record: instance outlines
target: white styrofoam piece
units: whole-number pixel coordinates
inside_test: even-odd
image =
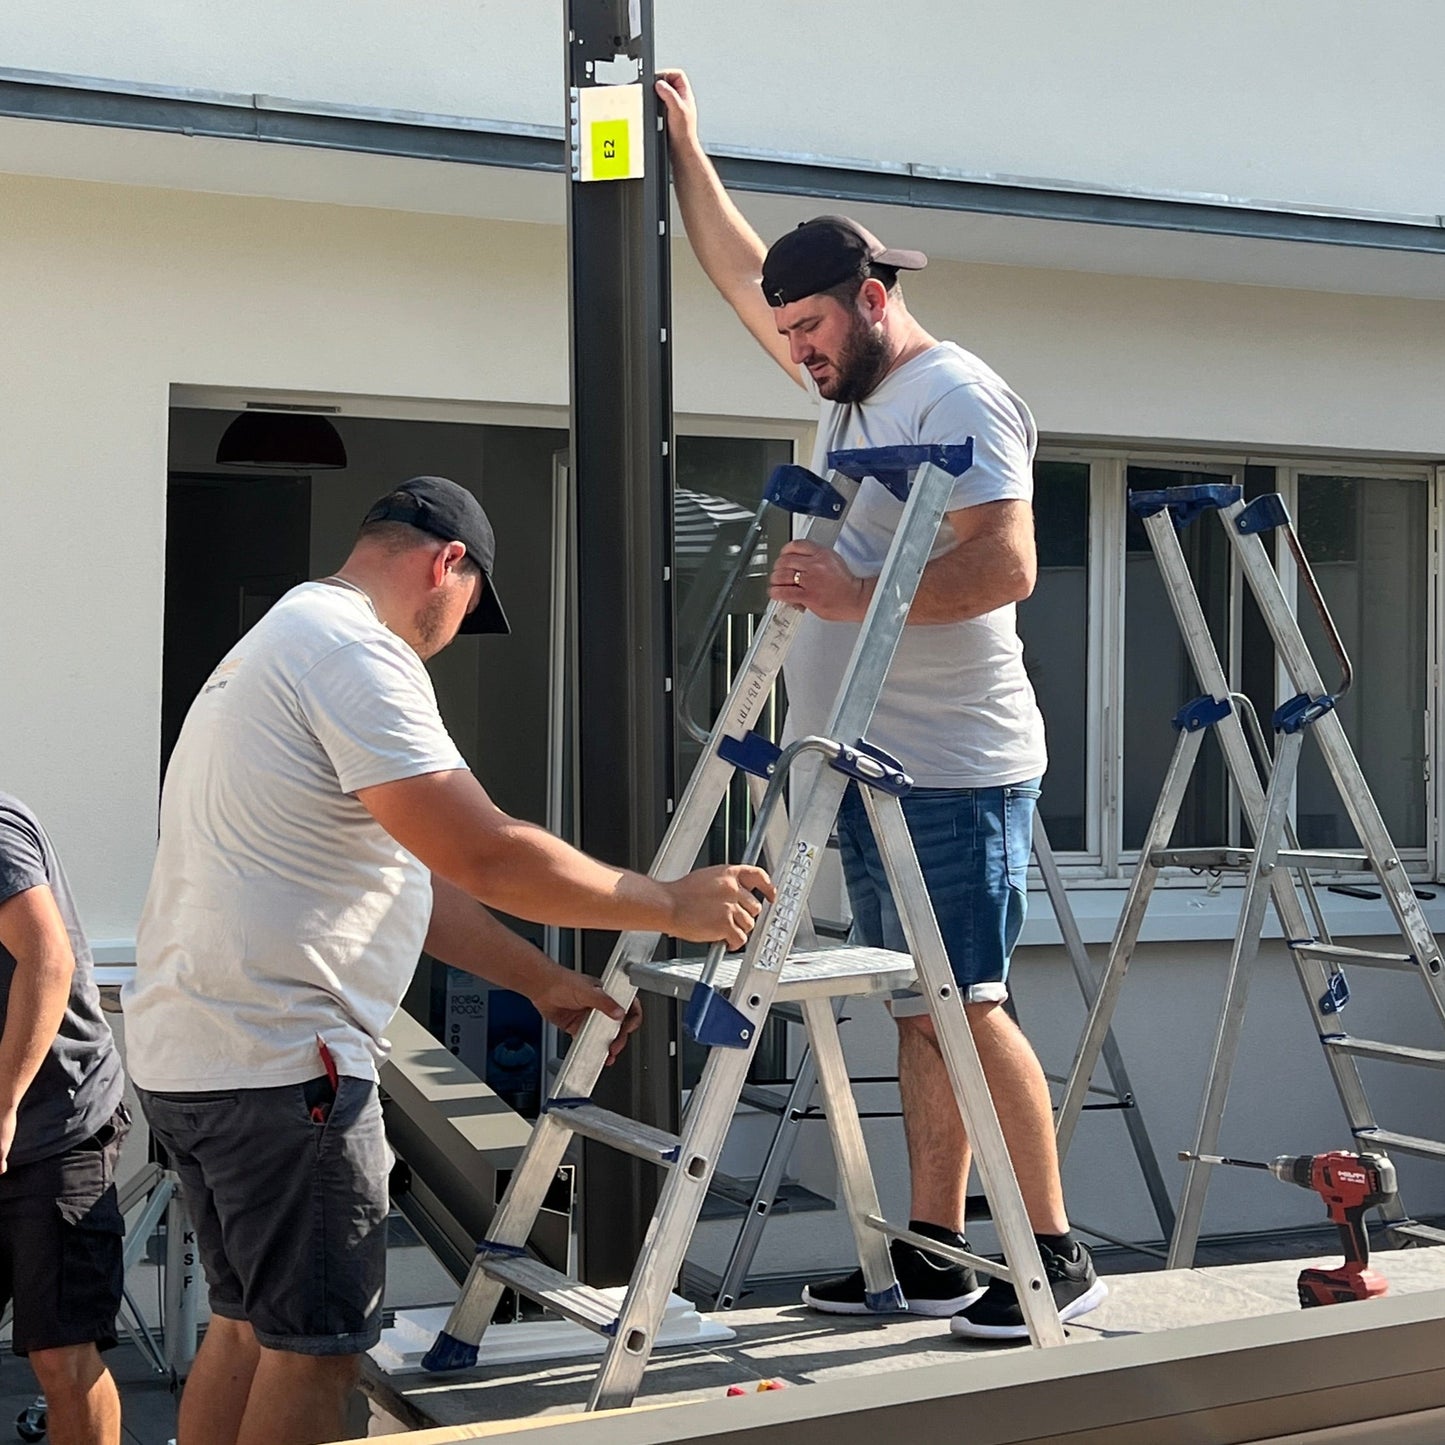
[[[542,1320],[489,1326],[479,1346],[479,1365],[520,1363],[601,1355],[608,1341],[572,1321]],[[446,1324],[451,1308],[443,1307],[398,1311],[393,1327],[384,1331],[380,1342],[370,1352],[371,1359],[388,1375],[420,1372],[422,1358]],[[692,1303],[671,1293],[655,1348],[724,1342],[735,1338],[736,1331],[697,1310]],[[601,1290],[621,1308],[626,1287]]]

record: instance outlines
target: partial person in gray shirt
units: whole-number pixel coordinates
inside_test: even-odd
[[[54,1445],[116,1445],[120,1438],[120,1405],[115,1385],[99,1354],[113,1345],[123,1283],[123,1221],[116,1199],[115,1164],[130,1121],[122,1101],[123,1079],[119,1056],[101,1011],[88,947],[60,860],[35,814],[21,800],[0,791],[0,1166],[0,1311],[13,1302],[12,1348],[28,1360],[46,1397],[48,1433]]]
[[[1037,1057],[1004,1007],[1009,960],[1024,919],[1034,811],[1047,761],[1042,720],[1024,667],[1013,609],[1031,593],[1036,573],[1032,507],[1035,423],[1022,399],[980,358],[927,332],[909,311],[897,278],[928,263],[922,252],[890,248],[846,216],[813,217],[767,248],[729,198],[698,139],[696,102],[684,73],[659,71],[676,193],[689,240],[705,273],[763,349],[820,402],[813,470],[824,472],[829,450],[974,441],[973,466],[957,480],[868,732],[869,741],[895,755],[917,783],[903,808],[1060,1314],[1070,1320],[1097,1305],[1107,1292],[1070,1228],[1062,1194],[1047,1085]],[[872,478],[862,484],[832,549],[796,539],[779,550],[769,596],[807,610],[784,670],[790,703],[784,740],[823,730],[904,506]],[[899,1037],[899,1078],[910,1168],[912,1232],[961,1247],[970,1149],[926,1006],[913,992],[891,1001]],[[1026,1338],[1028,1332],[1012,1285],[996,1278],[982,1290],[974,1272],[895,1240],[892,1258],[910,1313],[951,1319],[953,1333],[980,1338]],[[906,940],[856,784],[844,796],[837,827],[856,942],[906,952]],[[805,1289],[803,1302],[824,1313],[870,1313],[862,1271]]]

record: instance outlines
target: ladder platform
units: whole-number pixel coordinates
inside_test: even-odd
[[[829,997],[885,994],[912,985],[916,971],[910,955],[877,948],[845,946],[791,954],[780,972],[775,1000],[784,1002]],[[683,1000],[688,1000],[705,964],[701,958],[631,964],[628,971],[632,982],[638,987]],[[734,986],[742,958],[723,956],[713,980],[713,987],[724,994]]]
[[[617,1302],[605,1294],[557,1271],[529,1256],[478,1254],[477,1265],[490,1278],[503,1284],[561,1316],[605,1336],[614,1334],[617,1322]]]
[[[677,1162],[681,1147],[681,1139],[676,1135],[586,1101],[553,1098],[544,1103],[543,1112],[551,1115],[574,1132],[650,1162],[670,1166]]]
[[[1157,849],[1149,854],[1149,862],[1157,868],[1178,867],[1211,871],[1248,871],[1253,861],[1254,849],[1241,847],[1201,847],[1203,848]],[[1281,849],[1276,856],[1280,866],[1324,872],[1367,873],[1374,869],[1370,859],[1364,852],[1310,849]]]
[[[1445,1143],[1375,1127],[1354,1130],[1354,1135],[1361,1144],[1386,1151],[1394,1150],[1424,1158],[1445,1159]]]
[[[1398,971],[1415,971],[1418,967],[1416,959],[1410,954],[1380,952],[1358,949],[1342,945],[1319,943],[1311,940],[1289,944],[1296,954],[1318,960],[1352,966],[1373,967]]]
[[[1416,1064],[1436,1068],[1445,1068],[1445,1050],[1422,1048],[1393,1043],[1356,1038],[1346,1035],[1324,1035],[1320,1040],[1326,1049],[1354,1056],[1392,1062]]]

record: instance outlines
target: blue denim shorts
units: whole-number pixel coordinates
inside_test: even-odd
[[[915,789],[902,799],[902,807],[952,969],[966,1003],[998,1002],[1006,998],[1009,960],[1025,919],[1034,816],[1042,779],[1002,787],[971,789]],[[836,824],[853,921],[850,942],[907,953],[906,940],[857,784],[848,787]],[[917,1015],[928,1011],[921,993],[912,989],[894,993],[892,1007],[895,1016]]]

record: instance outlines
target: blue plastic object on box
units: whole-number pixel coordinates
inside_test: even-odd
[[[793,513],[829,518],[841,517],[845,504],[844,498],[831,483],[804,467],[796,464],[784,464],[774,468],[764,488],[765,499],[771,504]]]
[[[907,499],[914,471],[924,464],[936,465],[953,477],[962,476],[973,464],[973,438],[959,444],[932,444],[887,446],[874,448],[837,450],[827,453],[827,466],[859,482],[871,477],[901,501]]]
[[[460,1340],[444,1331],[440,1331],[430,1350],[422,1357],[421,1366],[424,1371],[438,1373],[470,1368],[478,1362],[479,1347]]]
[[[1241,500],[1242,488],[1236,484],[1200,484],[1165,489],[1130,492],[1128,498],[1129,511],[1142,518],[1167,510],[1170,514],[1177,530],[1182,530],[1204,511],[1223,508]]]

